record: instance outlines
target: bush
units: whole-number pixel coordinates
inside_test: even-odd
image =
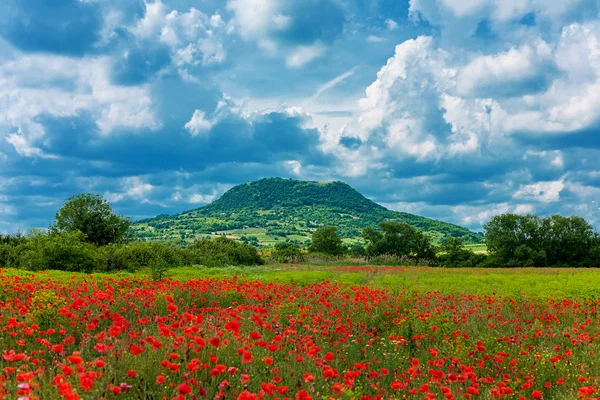
[[[354,243],[349,249],[349,253],[351,256],[358,257],[365,257],[367,254],[365,247],[359,243]]]
[[[27,270],[37,271],[49,269],[88,273],[102,268],[102,260],[97,251],[96,247],[91,244],[83,242],[85,235],[77,231],[75,232],[64,232],[52,234],[40,234],[33,237],[16,249],[18,266]]]
[[[304,259],[303,255],[300,249],[290,243],[278,243],[275,247],[274,251],[272,252],[271,256],[276,262],[283,263],[298,263],[303,261]]]
[[[182,265],[182,251],[165,243],[159,242],[135,242],[128,244],[120,245],[112,244],[98,248],[104,262],[104,271],[134,271],[141,268],[152,268],[158,265],[169,267],[174,267]]]
[[[346,250],[342,243],[342,238],[337,233],[336,227],[330,226],[318,229],[312,234],[311,243],[309,250],[311,252],[323,253],[333,255],[339,255],[344,254]]]
[[[472,268],[480,266],[483,266],[487,259],[487,255],[483,253],[475,253],[471,250],[465,249],[462,240],[458,238],[450,238],[448,241],[440,246],[440,250],[442,253],[437,256],[434,264],[436,266],[450,268]]]
[[[232,266],[247,265],[261,265],[263,262],[255,247],[223,237],[219,237],[214,239],[204,238],[195,240],[192,245],[182,250],[183,261],[187,265],[201,265],[209,267],[214,267],[232,265]]]
[[[11,267],[16,266],[16,249],[17,247],[8,243],[0,243],[0,267]]]

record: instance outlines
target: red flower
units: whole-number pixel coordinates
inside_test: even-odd
[[[191,393],[192,389],[190,386],[184,383],[180,384],[177,388],[179,392],[179,393],[183,395],[187,395],[187,394]]]

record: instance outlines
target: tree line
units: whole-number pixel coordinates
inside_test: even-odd
[[[54,222],[47,230],[33,230],[26,235],[0,235],[0,267],[13,267],[34,270],[55,269],[73,271],[133,271],[147,266],[157,278],[162,277],[168,268],[184,265],[222,266],[227,265],[258,265],[267,262],[301,262],[309,257],[325,259],[330,258],[359,257],[372,264],[407,263],[447,267],[600,267],[600,238],[587,221],[577,216],[565,217],[558,215],[543,218],[531,215],[504,214],[493,217],[484,227],[488,253],[476,253],[467,248],[459,238],[452,238],[435,247],[429,235],[406,223],[386,221],[362,230],[362,243],[345,246],[335,227],[329,225],[313,231],[311,244],[306,250],[289,243],[278,243],[271,253],[261,255],[251,244],[222,237],[197,239],[190,245],[139,241],[130,234],[131,220],[115,214],[107,201],[98,195],[85,193],[70,197],[56,214]]]

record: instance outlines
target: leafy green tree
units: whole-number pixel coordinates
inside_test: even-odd
[[[98,194],[86,193],[81,193],[68,198],[65,203],[56,214],[54,223],[51,227],[51,232],[70,232],[81,231],[85,236],[84,241],[102,246],[111,243],[123,241],[128,231],[131,224],[130,220],[119,216],[114,213],[109,203]]]
[[[517,248],[524,245],[532,249],[537,249],[542,247],[542,241],[539,228],[541,223],[539,218],[531,215],[523,216],[512,214],[503,214],[493,217],[484,227],[486,238],[488,251],[492,256],[492,260],[500,266],[518,266],[528,259],[529,253],[525,248],[521,248],[517,254]]]
[[[342,243],[342,238],[337,233],[336,227],[328,226],[316,230],[312,235],[312,243],[308,251],[323,253],[333,255],[340,255],[344,253],[345,249]]]
[[[503,214],[495,217],[484,226],[488,250],[490,254],[490,265],[515,267],[534,266],[540,267],[561,265],[568,266],[590,266],[590,253],[594,249],[595,237],[592,227],[582,218],[576,216],[566,217],[555,215],[543,219],[532,215]]]
[[[541,229],[544,233],[545,244],[544,249],[547,255],[549,264],[552,265],[560,264],[577,263],[583,260],[589,252],[594,243],[594,233],[590,224],[582,218],[577,216],[565,217],[558,215],[553,216],[543,219]]]
[[[367,243],[367,256],[392,255],[399,257],[409,257],[415,259],[431,259],[435,258],[435,253],[429,237],[420,232],[415,228],[408,224],[389,221],[378,223],[379,230],[369,227],[363,230],[363,237]]]
[[[272,253],[272,257],[278,262],[283,263],[297,263],[302,261],[303,259],[301,250],[295,246],[291,243],[277,243]]]

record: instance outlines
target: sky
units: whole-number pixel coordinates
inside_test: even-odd
[[[503,213],[580,215],[600,229],[600,0],[146,0],[5,0],[0,3],[0,233],[48,226],[66,197],[83,191],[102,194],[118,212],[134,219],[198,208],[237,184],[268,176],[322,181],[341,180],[388,208],[452,222],[478,231],[492,216]]]

